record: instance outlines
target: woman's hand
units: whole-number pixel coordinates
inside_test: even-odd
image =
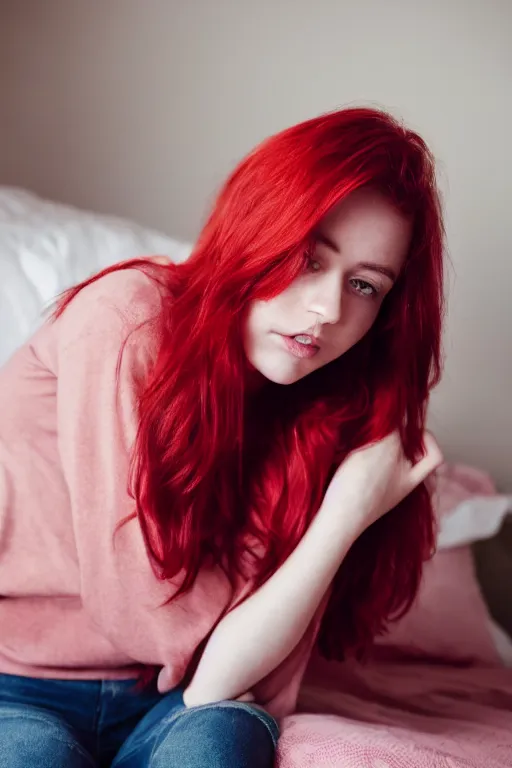
[[[337,470],[328,488],[320,512],[326,508],[331,510],[330,514],[350,514],[355,534],[358,535],[399,503],[443,463],[443,457],[435,438],[426,431],[424,438],[425,456],[413,465],[405,458],[399,432],[395,432],[381,440],[349,454]]]

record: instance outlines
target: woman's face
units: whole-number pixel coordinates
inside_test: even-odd
[[[342,355],[361,339],[373,325],[385,296],[389,293],[404,263],[410,245],[412,225],[384,196],[374,190],[362,189],[353,193],[330,210],[315,230],[316,244],[307,267],[282,293],[267,301],[255,301],[250,307],[246,325],[245,348],[250,364],[268,380],[280,384],[291,384]]]

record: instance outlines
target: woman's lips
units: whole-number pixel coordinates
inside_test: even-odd
[[[299,334],[295,337],[282,335],[285,344],[289,352],[297,358],[310,359],[314,357],[318,353],[320,348],[312,336],[308,334]]]

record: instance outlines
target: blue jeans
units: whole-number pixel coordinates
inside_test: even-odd
[[[273,764],[278,735],[277,722],[267,713],[246,703],[230,701],[190,708],[185,707],[181,690],[177,689],[161,696],[154,686],[141,690],[135,690],[133,681],[64,681],[0,675],[0,767],[12,768],[143,768],[270,768]]]

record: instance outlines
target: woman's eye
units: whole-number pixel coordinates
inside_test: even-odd
[[[364,296],[372,297],[378,294],[378,290],[373,285],[366,281],[358,278],[352,278],[349,282],[356,292]]]
[[[321,263],[314,255],[310,254],[306,254],[306,270],[312,272],[318,272],[321,268]]]

